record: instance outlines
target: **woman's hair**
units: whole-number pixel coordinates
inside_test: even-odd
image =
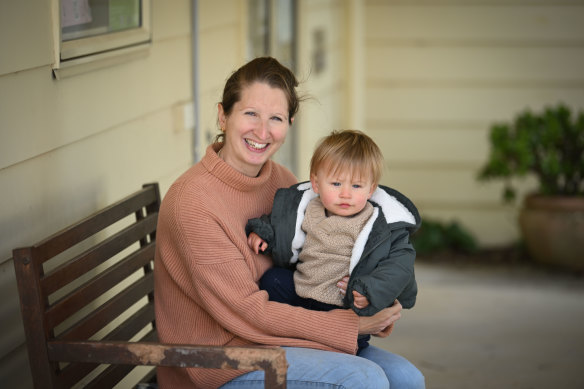
[[[267,83],[270,87],[282,90],[286,97],[288,106],[288,118],[289,124],[292,124],[292,120],[299,108],[300,100],[295,89],[298,85],[298,81],[294,73],[274,58],[270,57],[258,57],[245,64],[233,73],[226,82],[224,89],[221,104],[226,117],[230,115],[235,104],[240,101],[243,89],[256,82]],[[220,140],[223,134],[219,134],[216,141]]]
[[[322,168],[326,169],[327,173],[336,174],[342,171],[346,171],[353,175],[358,175],[361,177],[371,177],[374,184],[377,185],[381,177],[384,164],[384,159],[380,149],[371,138],[360,131],[356,130],[343,130],[341,131],[334,131],[319,142],[313,154],[310,164],[310,176],[316,175],[317,171]]]

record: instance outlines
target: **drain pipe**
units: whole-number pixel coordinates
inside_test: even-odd
[[[198,44],[199,40],[198,4],[198,0],[191,0],[191,44],[192,54],[191,58],[192,62],[191,68],[192,74],[192,105],[194,121],[194,126],[192,132],[192,155],[193,163],[199,162],[199,133],[200,129],[199,108],[199,95],[198,91],[199,81],[199,76],[198,72],[199,66]]]

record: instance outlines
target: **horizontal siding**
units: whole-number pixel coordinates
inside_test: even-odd
[[[581,45],[584,39],[582,20],[584,4],[556,6],[554,0],[549,0],[546,7],[535,7],[525,3],[512,1],[491,5],[486,2],[465,5],[461,2],[432,5],[428,3],[420,5],[404,5],[396,6],[388,2],[384,3],[373,2],[366,8],[366,35],[370,41],[399,42],[439,44],[466,44],[470,46],[485,45],[511,45],[532,44],[543,45],[556,44]]]
[[[423,202],[426,207],[443,207],[453,209],[458,207],[490,209],[501,207],[500,203],[502,184],[497,182],[479,182],[475,181],[476,171],[462,167],[446,167],[442,166],[434,168],[423,165],[413,166],[409,164],[396,166],[388,163],[385,170],[382,182],[403,192],[417,202]],[[535,185],[532,179],[526,178],[522,187],[527,190]]]
[[[487,123],[494,121],[511,120],[519,111],[528,107],[537,110],[549,104],[554,104],[561,101],[576,107],[580,107],[584,101],[584,88],[510,88],[487,87],[483,88],[437,87],[393,86],[389,83],[385,85],[368,85],[368,104],[366,110],[367,121],[371,120],[377,123],[387,120],[425,120],[423,121],[435,120],[439,123],[446,121],[479,121]]]
[[[472,127],[434,127],[425,123],[417,127],[410,127],[406,124],[392,124],[388,125],[392,130],[377,129],[370,125],[368,133],[378,144],[383,145],[382,151],[389,166],[402,166],[421,167],[433,170],[443,167],[462,168],[478,168],[484,161],[488,154],[488,147],[485,141],[488,132],[485,128],[476,129]]]
[[[0,37],[6,37],[0,41],[0,76],[8,74],[25,69],[30,69],[51,64],[53,60],[53,44],[51,28],[52,24],[49,16],[51,13],[49,1],[22,0],[18,1],[0,1]]]
[[[4,122],[14,124],[0,128],[2,139],[0,147],[0,168],[9,166],[114,127],[130,120],[135,120],[148,113],[166,108],[179,101],[191,100],[191,84],[185,76],[190,77],[190,36],[183,36],[175,39],[168,39],[152,46],[147,58],[58,81],[52,80],[50,68],[44,67],[0,77],[0,89],[6,92],[0,94],[0,116]],[[160,72],[160,78],[151,76]]]
[[[536,85],[583,87],[583,79],[584,59],[582,53],[584,41],[580,49],[572,47],[488,47],[419,46],[403,47],[381,45],[377,46],[373,45],[368,49],[367,74],[371,83],[388,79],[402,82],[431,83],[447,85],[476,85],[523,86]]]
[[[556,2],[550,1],[380,1],[366,1],[366,129],[382,147],[387,162],[386,183],[403,191],[414,200],[426,217],[438,217],[444,220],[459,218],[484,245],[507,244],[518,238],[516,218],[517,206],[504,206],[500,200],[501,182],[479,183],[475,177],[489,154],[488,131],[492,123],[511,120],[523,109],[539,110],[548,105],[563,102],[577,110],[584,107],[584,17],[584,3],[573,1]],[[534,189],[536,184],[532,178],[521,184],[522,193]]]

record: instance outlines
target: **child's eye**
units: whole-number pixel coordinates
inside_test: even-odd
[[[362,187],[360,184],[353,184],[353,186],[352,184],[353,188],[358,189]]]
[[[340,186],[341,184],[338,182],[333,182],[330,184],[336,187]]]

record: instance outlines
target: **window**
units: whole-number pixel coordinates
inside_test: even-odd
[[[58,6],[58,36],[56,40],[59,45],[53,68],[56,79],[125,61],[146,54],[151,40],[150,17],[150,0],[54,0]]]

